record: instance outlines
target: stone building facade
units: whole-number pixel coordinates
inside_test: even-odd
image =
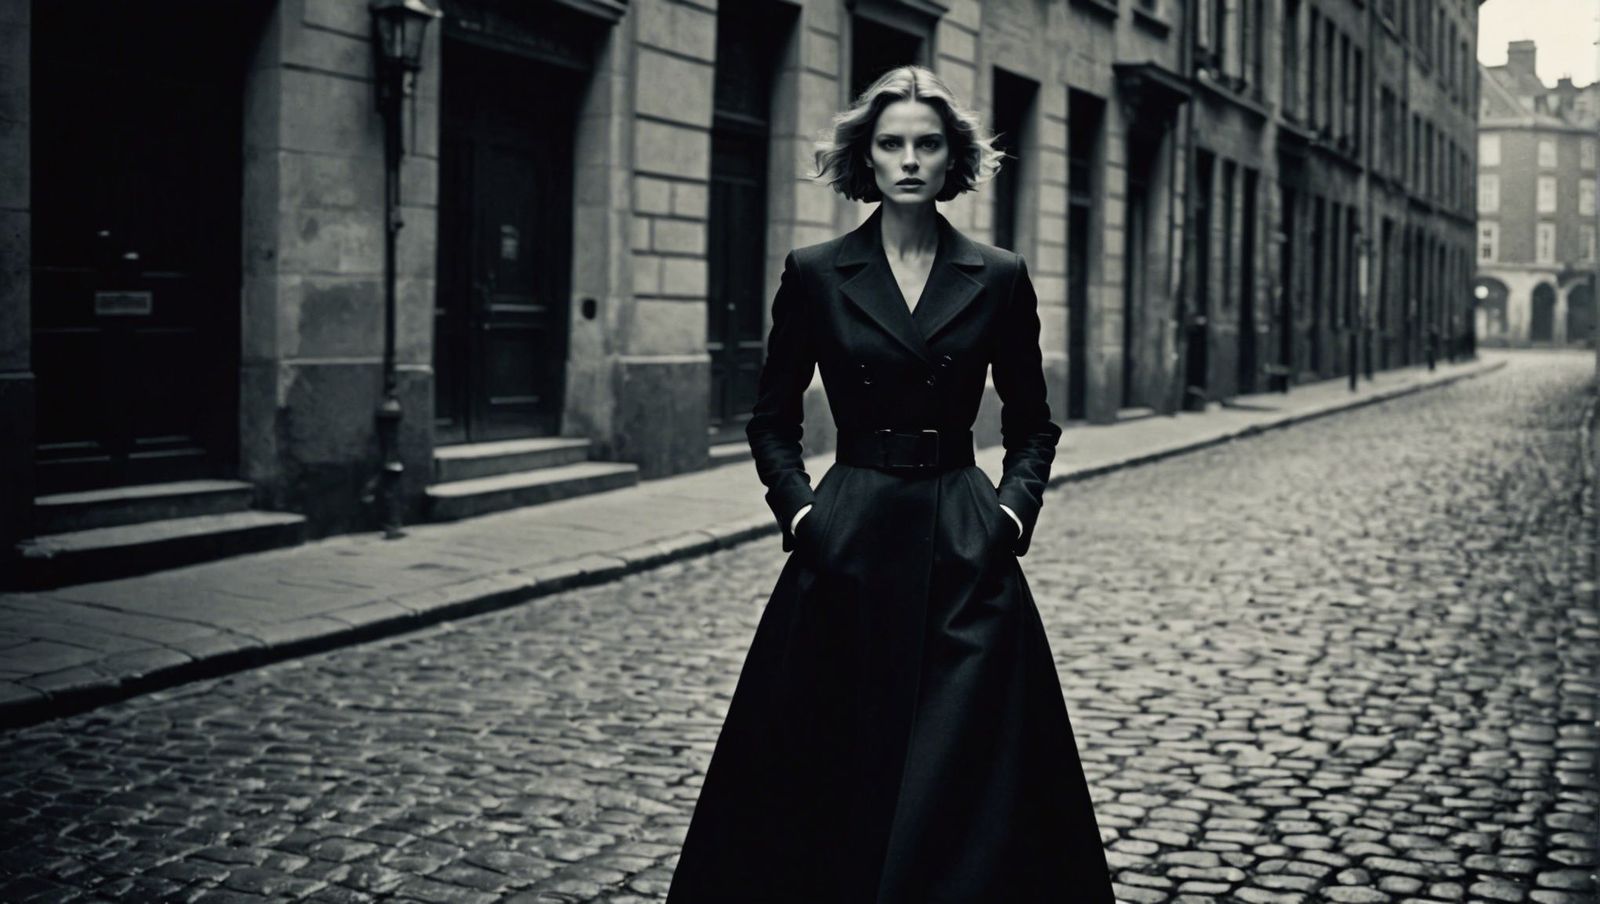
[[[1535,74],[1537,48],[1533,41],[1511,42],[1506,65],[1481,68],[1482,98],[1479,113],[1477,275],[1474,288],[1479,301],[1476,317],[1481,342],[1498,345],[1590,345],[1595,342],[1596,316],[1595,288],[1597,216],[1597,139],[1600,135],[1600,82],[1580,89],[1567,77],[1550,89]]]
[[[1469,331],[1473,78],[1477,5],[1466,0],[553,0],[441,0],[414,93],[406,103],[396,334],[407,518],[456,517],[698,468],[737,456],[762,358],[768,309],[786,251],[840,234],[870,212],[808,179],[813,141],[833,114],[884,68],[914,61],[934,68],[993,123],[1012,158],[996,182],[943,207],[959,229],[1027,256],[1039,295],[1050,402],[1059,420],[1092,423],[1194,407],[1364,367],[1409,364]],[[9,474],[2,517],[10,540],[44,532],[42,499],[202,479],[240,484],[256,509],[300,513],[313,536],[368,528],[383,376],[383,129],[374,98],[371,22],[363,0],[267,0],[195,6],[181,28],[121,3],[68,17],[41,0],[0,0],[5,76],[0,82],[0,226],[0,407],[13,429],[0,444]],[[807,444],[820,452],[831,443],[819,380],[808,396]],[[987,400],[979,442],[997,442],[999,401]]]

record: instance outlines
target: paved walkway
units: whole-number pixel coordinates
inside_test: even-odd
[[[623,489],[449,524],[412,527],[403,541],[358,534],[139,577],[33,593],[0,595],[0,727],[53,718],[165,686],[392,634],[584,585],[777,533],[752,465],[742,462]],[[1052,483],[1077,480],[1479,375],[1504,366],[1504,357],[1486,353],[1479,362],[1385,372],[1353,394],[1342,379],[1296,388],[1292,393],[1244,397],[1234,406],[1174,417],[1154,417],[1108,426],[1070,427],[1061,440]],[[1003,449],[980,449],[977,462],[997,479]],[[807,460],[815,481],[831,462],[831,453]],[[1049,509],[1040,529],[1049,530]]]

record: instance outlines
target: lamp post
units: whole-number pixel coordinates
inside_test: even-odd
[[[400,216],[400,159],[404,151],[402,143],[403,99],[412,93],[416,73],[421,69],[422,46],[428,25],[442,14],[421,0],[374,0],[370,6],[377,63],[377,93],[379,108],[384,120],[385,184],[384,315],[383,396],[376,415],[381,461],[377,480],[383,533],[387,540],[402,537],[401,481],[404,470],[399,448],[399,433],[403,412],[398,395],[396,356],[396,240],[403,223]]]

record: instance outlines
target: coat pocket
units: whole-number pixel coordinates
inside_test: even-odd
[[[795,530],[795,552],[814,571],[823,571],[830,558],[831,529],[836,508],[834,501],[842,491],[842,486],[849,482],[854,469],[835,463],[818,483],[814,496],[811,510],[800,521]]]
[[[968,483],[986,533],[988,550],[991,558],[1002,553],[1010,553],[1017,538],[1016,525],[1000,506],[997,490],[990,482],[986,474],[974,465],[968,471]]]

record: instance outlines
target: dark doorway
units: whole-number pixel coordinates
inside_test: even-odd
[[[994,203],[994,245],[1018,252],[1020,235],[1027,231],[1023,215],[1029,208],[1022,196],[1024,188],[1021,165],[1038,88],[1038,82],[996,68],[993,73],[993,127],[997,134],[996,147],[1007,155],[993,181]]]
[[[880,76],[892,68],[920,63],[923,39],[920,35],[858,15],[852,17],[851,64],[851,99],[856,98]]]
[[[1207,152],[1200,152],[1197,157],[1194,226],[1195,231],[1194,242],[1195,254],[1193,287],[1190,294],[1193,304],[1186,322],[1185,339],[1185,390],[1183,407],[1187,410],[1203,410],[1209,397],[1209,331],[1211,262],[1213,247],[1213,195],[1215,156]]]
[[[1529,339],[1534,342],[1550,342],[1554,340],[1555,309],[1556,301],[1555,290],[1549,283],[1542,283],[1533,290],[1532,299]]]
[[[1411,364],[1420,360],[1423,329],[1422,281],[1423,259],[1420,231],[1407,228],[1403,242],[1407,252],[1405,266],[1409,290],[1403,314],[1403,364]]]
[[[1069,95],[1068,252],[1068,381],[1067,418],[1080,419],[1087,417],[1087,408],[1090,259],[1096,244],[1093,240],[1094,179],[1104,102],[1090,94],[1074,91]]]
[[[1593,347],[1595,343],[1595,320],[1596,316],[1594,294],[1590,285],[1584,284],[1572,289],[1568,296],[1566,324],[1566,341],[1569,345]]]
[[[440,169],[438,275],[435,315],[436,441],[445,443],[559,434],[568,339],[568,288],[571,270],[573,151],[575,104],[585,80],[584,71],[446,38],[443,47],[443,96]]]
[[[1382,223],[1378,256],[1376,293],[1377,303],[1376,329],[1378,346],[1378,367],[1384,370],[1394,366],[1393,331],[1394,308],[1393,299],[1396,289],[1393,278],[1391,258],[1394,240],[1395,224],[1392,219],[1385,218]]]
[[[146,6],[119,2],[34,3],[32,33],[32,361],[36,378],[38,489],[41,493],[232,474],[236,472],[244,62],[262,19],[262,4],[237,5],[179,0],[154,17]]]
[[[1292,188],[1285,186],[1281,188],[1282,216],[1279,237],[1278,334],[1278,378],[1282,383],[1274,388],[1286,391],[1296,372],[1295,355],[1296,244],[1298,239],[1297,218],[1297,193]]]
[[[1326,219],[1328,207],[1323,198],[1314,198],[1309,246],[1312,266],[1310,293],[1310,322],[1308,332],[1310,370],[1319,378],[1323,375],[1323,347],[1324,301],[1328,294],[1325,276],[1327,268],[1325,262],[1328,255]]]
[[[1220,248],[1220,284],[1216,298],[1218,323],[1224,325],[1224,333],[1237,328],[1237,312],[1235,308],[1239,296],[1238,275],[1237,238],[1239,166],[1231,161],[1223,160],[1221,165],[1219,211],[1221,230],[1218,236]],[[1225,350],[1236,355],[1241,337],[1235,336],[1232,344],[1234,348]],[[1231,383],[1237,376],[1236,358],[1233,362],[1235,372],[1225,378]],[[1222,319],[1231,313],[1235,315],[1233,323],[1226,325]],[[1221,364],[1225,366],[1231,362],[1224,360]]]
[[[708,352],[711,362],[709,423],[712,443],[738,440],[755,404],[757,384],[764,353],[763,337],[767,223],[766,210],[771,87],[779,36],[788,30],[790,19],[778,15],[785,7],[760,3],[726,4],[718,16],[708,236]]]
[[[1137,381],[1137,340],[1141,313],[1147,304],[1152,272],[1157,262],[1151,260],[1149,248],[1150,209],[1150,185],[1158,156],[1165,143],[1165,130],[1146,123],[1129,130],[1126,142],[1127,175],[1126,226],[1122,328],[1121,407],[1126,408],[1141,405],[1142,397]]]
[[[1243,172],[1241,210],[1241,255],[1239,267],[1239,347],[1237,365],[1238,391],[1244,395],[1258,391],[1259,360],[1256,309],[1256,279],[1255,266],[1257,222],[1258,171],[1246,168]]]

